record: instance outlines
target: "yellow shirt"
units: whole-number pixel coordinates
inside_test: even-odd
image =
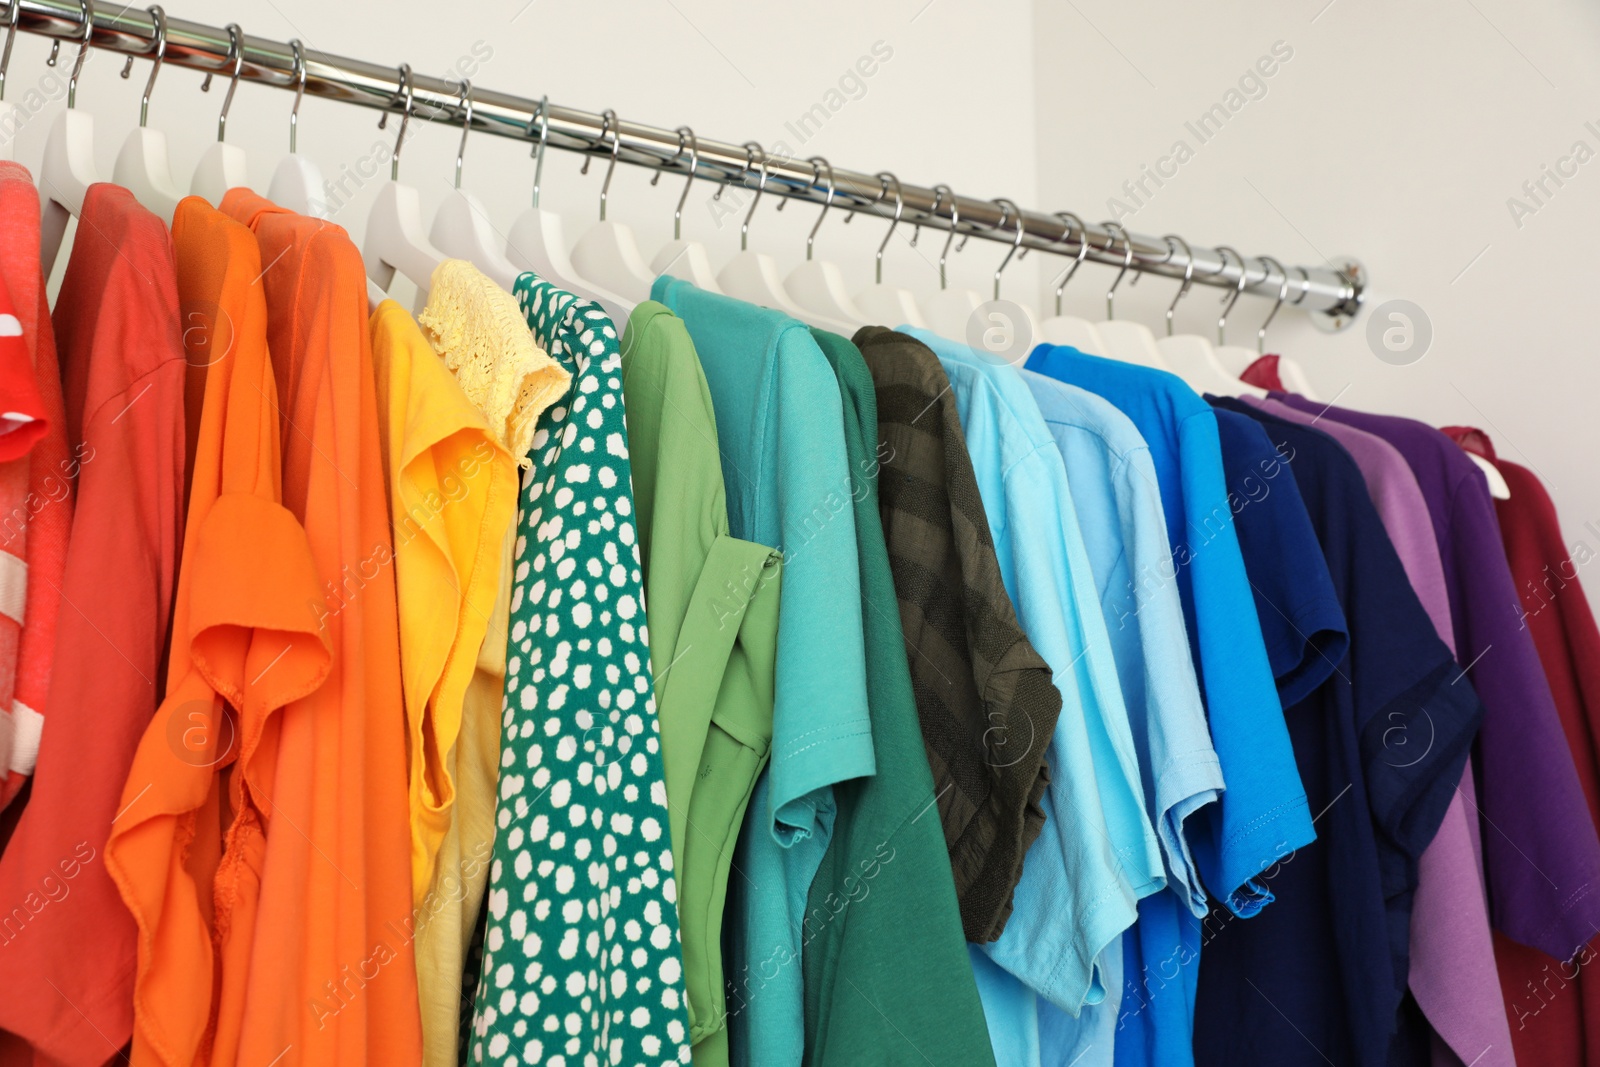
[[[440,509],[442,522],[456,535],[429,554],[432,589],[412,600],[407,595],[401,494],[409,491],[402,478],[394,492],[408,714],[412,713],[412,667],[430,662],[430,653],[409,654],[407,621],[413,609],[434,661],[448,642],[447,667],[440,673],[417,676],[434,696],[416,709],[412,736],[420,745],[411,762],[414,874],[417,886],[414,941],[423,1027],[425,1065],[456,1067],[463,962],[485,890],[493,847],[502,701],[518,488],[517,465],[525,465],[539,415],[567,392],[571,375],[537,346],[514,299],[468,262],[446,259],[433,274],[428,304],[411,330],[441,356],[430,364],[446,381],[426,383],[426,393],[452,396],[454,403],[426,422],[412,412],[404,434],[425,445],[435,470],[441,455],[459,455],[458,437],[470,432],[473,449],[489,441],[494,458],[481,489],[457,489],[459,500]],[[414,469],[421,452],[413,449],[399,471]],[[463,597],[440,585],[456,574]],[[448,606],[460,603],[451,628]]]

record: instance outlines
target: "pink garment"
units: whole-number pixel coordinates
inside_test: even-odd
[[[1470,760],[1460,785],[1435,838],[1421,857],[1411,925],[1409,987],[1446,1049],[1435,1043],[1434,1067],[1516,1067],[1510,1032],[1496,967],[1483,878],[1476,810],[1468,799],[1476,795]],[[1453,628],[1441,558],[1426,502],[1415,476],[1396,448],[1377,436],[1330,419],[1321,419],[1274,400],[1245,397],[1248,402],[1276,416],[1325,431],[1347,450],[1357,462],[1381,518],[1415,590],[1441,638],[1454,654]]]

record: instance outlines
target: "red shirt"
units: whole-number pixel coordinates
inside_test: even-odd
[[[104,849],[137,743],[156,706],[174,588],[182,517],[184,362],[172,250],[165,225],[120,186],[90,186],[53,318],[63,367],[67,435],[77,458],[77,502],[61,587],[54,670],[46,703],[46,721],[29,801],[0,864],[0,1026],[53,1061],[86,1067],[105,1063],[130,1038],[136,927],[102,861]],[[0,1047],[0,1062],[29,1062],[29,1051],[13,1038]]]

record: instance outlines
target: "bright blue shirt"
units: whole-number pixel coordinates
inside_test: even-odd
[[[982,949],[1002,970],[979,967],[979,984],[999,1065],[1037,1063],[1039,1005],[1051,1005],[1074,1014],[1104,997],[1108,948],[1113,952],[1136,914],[1136,901],[1165,885],[1160,845],[1144,807],[1144,788],[1110,641],[1062,458],[1027,386],[1013,367],[926,331],[901,327],[934,351],[950,380],[1004,582],[1028,639],[1051,667],[1064,704],[1047,753],[1052,780],[1043,800],[1046,824],[1027,857],[1004,934]]]
[[[806,326],[778,312],[702,290],[664,275],[652,287],[652,298],[666,305],[683,321],[694,343],[713,399],[732,536],[776,547],[784,553],[770,765],[755,786],[735,858],[728,905],[731,950],[725,968],[731,986],[730,1042],[735,1065],[798,1066],[804,1052],[802,944],[807,895],[830,840],[835,814],[832,783],[875,773],[867,697],[856,534],[840,392],[835,374]]]
[[[1021,371],[1061,452],[1110,639],[1140,763],[1147,811],[1162,842],[1168,890],[1139,902],[1140,916],[1163,911],[1163,922],[1142,921],[1142,929],[1175,930],[1185,907],[1198,919],[1208,906],[1184,831],[1184,819],[1220,796],[1224,779],[1211,739],[1191,658],[1181,601],[1174,582],[1137,583],[1134,576],[1170,569],[1171,555],[1154,464],[1147,446],[1129,418],[1101,396],[1028,370]],[[1108,993],[1103,1004],[1085,1008],[1076,1020],[1060,1012],[1042,1021],[1040,1038],[1045,1061],[1088,1067],[1110,1065],[1123,988],[1109,986],[1111,968],[1107,968]],[[1122,971],[1122,953],[1116,952],[1116,971]]]
[[[1314,839],[1314,832],[1236,535],[1227,492],[1216,420],[1209,406],[1176,376],[1141,366],[1089,356],[1067,346],[1040,345],[1029,355],[1028,368],[1099,394],[1129,417],[1149,448],[1161,496],[1171,557],[1165,565],[1133,576],[1144,596],[1175,578],[1212,737],[1227,787],[1219,803],[1207,806],[1188,828],[1197,866],[1208,889],[1237,916],[1250,917],[1273,899],[1258,876],[1287,854]],[[1203,932],[1193,917],[1161,911],[1158,905],[1140,911],[1141,926],[1151,925],[1125,942],[1125,989],[1116,1047],[1117,1064],[1187,1067],[1192,1063],[1193,1008]]]

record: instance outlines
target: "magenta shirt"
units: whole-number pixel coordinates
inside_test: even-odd
[[[1323,405],[1289,393],[1273,397],[1305,412],[1371,432],[1393,444],[1411,468],[1425,498],[1443,563],[1457,655],[1486,709],[1476,755],[1485,867],[1494,928],[1561,961],[1573,957],[1600,926],[1600,845],[1538,654],[1528,630],[1522,624],[1520,603],[1507,561],[1485,476],[1452,441],[1424,423]]]
[[[1411,953],[1407,983],[1431,1025],[1461,1061],[1480,1067],[1516,1067],[1495,960],[1474,824],[1466,798],[1474,788],[1470,761],[1464,771],[1463,790],[1458,790],[1435,837],[1421,857],[1409,938]],[[1442,562],[1427,503],[1417,479],[1399,450],[1380,437],[1331,418],[1320,418],[1273,399],[1243,397],[1243,401],[1279,417],[1323,430],[1341,444],[1355,460],[1408,578],[1444,643],[1454,651],[1454,634]],[[1449,1057],[1435,1057],[1443,1065]]]

